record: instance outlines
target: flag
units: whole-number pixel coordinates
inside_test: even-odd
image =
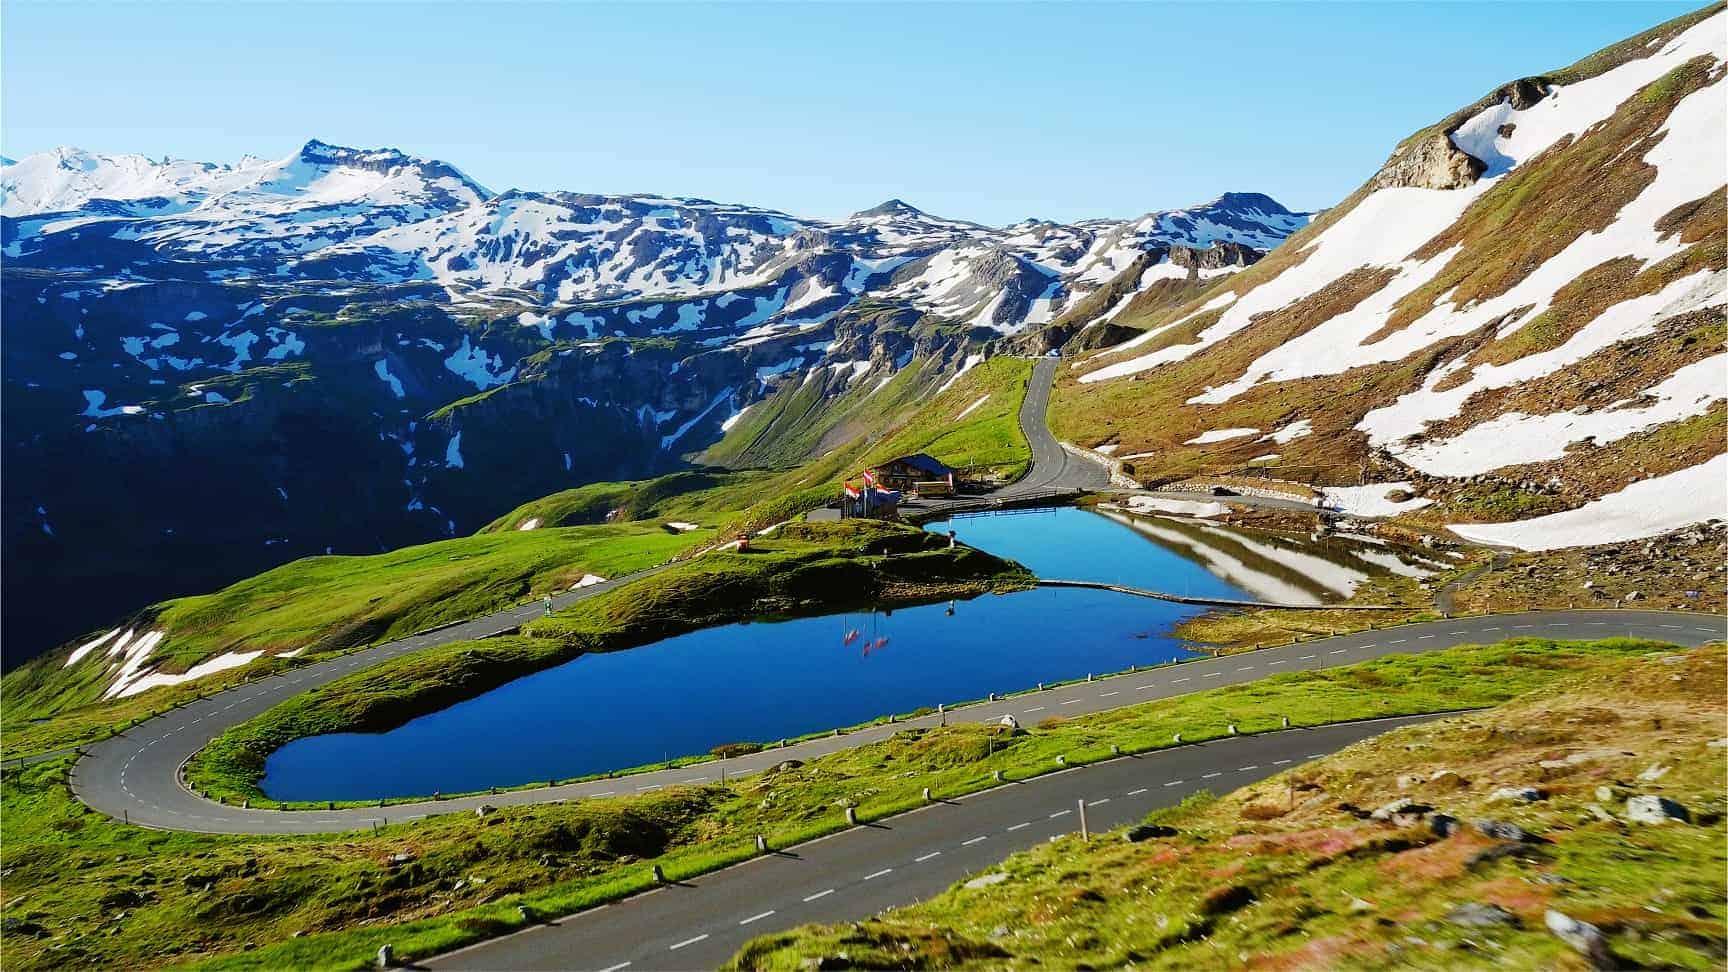
[[[868,469],[863,471],[862,476],[866,484],[874,486],[876,483],[876,479],[872,471]]]
[[[860,496],[860,490],[848,481],[843,485],[843,489],[846,496],[850,498],[855,499]]]

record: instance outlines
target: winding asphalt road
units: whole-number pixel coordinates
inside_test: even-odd
[[[1063,447],[1048,428],[1047,411],[1053,382],[1060,359],[1045,357],[1036,360],[1018,416],[1019,426],[1028,444],[1031,458],[1027,471],[1021,478],[982,497],[976,496],[914,500],[902,505],[900,512],[909,519],[925,521],[953,510],[968,510],[997,504],[1010,505],[1065,493],[1070,494],[1102,490],[1110,486],[1110,472],[1103,464],[1073,454]]]
[[[1043,356],[1035,364],[1019,416],[1020,427],[1030,446],[1032,461],[1026,476],[994,494],[1003,497],[1061,489],[1101,489],[1110,486],[1109,470],[1100,464],[1077,456],[1064,449],[1048,428],[1047,411],[1055,373],[1061,359]]]
[[[1009,714],[1026,724],[1054,715],[1073,716],[1283,673],[1349,664],[1391,654],[1422,652],[1459,644],[1492,642],[1523,635],[1570,639],[1631,635],[1691,646],[1726,636],[1723,618],[1679,613],[1631,611],[1565,611],[1469,617],[1402,626],[1144,670],[959,708],[895,724],[874,726],[714,763],[548,787],[370,808],[281,811],[224,806],[197,796],[182,785],[177,772],[187,758],[223,732],[287,698],[371,664],[437,643],[411,638],[230,689],[148,721],[120,736],[92,746],[73,771],[73,791],[87,804],[112,817],[156,828],[221,833],[323,833],[349,831],[441,813],[470,811],[483,805],[504,806],[627,794],[755,772],[788,758],[806,759],[884,739],[905,725],[930,725],[940,720],[994,722]],[[482,630],[504,624],[503,616],[493,617],[417,638],[477,637]],[[951,701],[931,697],[927,705]]]
[[[1241,737],[1104,762],[929,805],[924,809],[862,826],[710,874],[416,963],[430,969],[570,969],[639,970],[713,968],[729,959],[749,938],[806,923],[852,920],[935,895],[957,881],[990,868],[1007,855],[1078,830],[1082,802],[1089,831],[1095,833],[1127,823],[1203,789],[1224,793],[1385,731],[1436,717],[1416,716]]]

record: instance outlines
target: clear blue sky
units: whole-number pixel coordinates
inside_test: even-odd
[[[1398,140],[1511,78],[1565,65],[1604,45],[1697,7],[1693,3],[1169,4],[592,5],[547,3],[139,3],[130,5],[4,0],[0,152],[15,158],[59,145],[231,162],[246,153],[283,157],[308,138],[365,147],[390,146],[453,163],[489,187],[694,195],[831,218],[898,196],[934,213],[989,223],[1127,215],[1200,201],[1226,190],[1263,190],[1295,209],[1327,207],[1369,176]]]

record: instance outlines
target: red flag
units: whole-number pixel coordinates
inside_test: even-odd
[[[868,469],[864,470],[862,475],[865,482],[872,486],[876,484],[876,479],[872,471]]]

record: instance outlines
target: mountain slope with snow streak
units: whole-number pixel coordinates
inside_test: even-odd
[[[1267,451],[1270,436],[1218,439],[1217,430],[1309,424],[1315,433],[1284,444],[1277,465],[1285,477],[1320,485],[1411,480],[1416,492],[1438,502],[1423,515],[1458,523],[1502,519],[1510,508],[1588,509],[1603,496],[1630,495],[1650,504],[1675,490],[1629,489],[1634,483],[1682,482],[1722,454],[1728,367],[1724,349],[1724,191],[1728,166],[1724,52],[1728,20],[1719,4],[1621,43],[1564,70],[1513,82],[1404,142],[1374,178],[1267,259],[1188,300],[1138,320],[1134,338],[1081,362],[1057,395],[1056,424],[1076,440],[1118,442],[1123,453],[1152,453],[1137,465],[1148,476],[1227,470]],[[1626,539],[1609,517],[1563,519],[1565,545]],[[1728,516],[1713,500],[1705,509],[1674,495],[1681,523],[1655,513],[1643,519],[1670,525]],[[1460,535],[1537,544],[1530,531],[1459,527]],[[1158,422],[1112,421],[1135,414]]]
[[[3,506],[7,558],[38,566],[4,582],[6,643],[43,645],[69,633],[46,595],[76,581],[113,614],[187,590],[218,586],[301,555],[366,552],[464,533],[529,497],[593,482],[663,474],[775,410],[768,399],[802,402],[808,428],[786,421],[741,456],[798,455],[858,432],[885,403],[933,394],[1006,335],[1041,326],[1086,297],[1124,261],[1228,239],[1272,245],[1307,218],[1250,193],[1136,220],[992,227],[934,216],[896,200],[839,220],[811,220],[764,208],[666,196],[487,190],[450,165],[388,149],[353,149],[312,141],[287,158],[214,164],[58,150],[0,163],[0,247],[4,256],[6,464],[13,472]],[[184,489],[194,467],[206,488]]]

